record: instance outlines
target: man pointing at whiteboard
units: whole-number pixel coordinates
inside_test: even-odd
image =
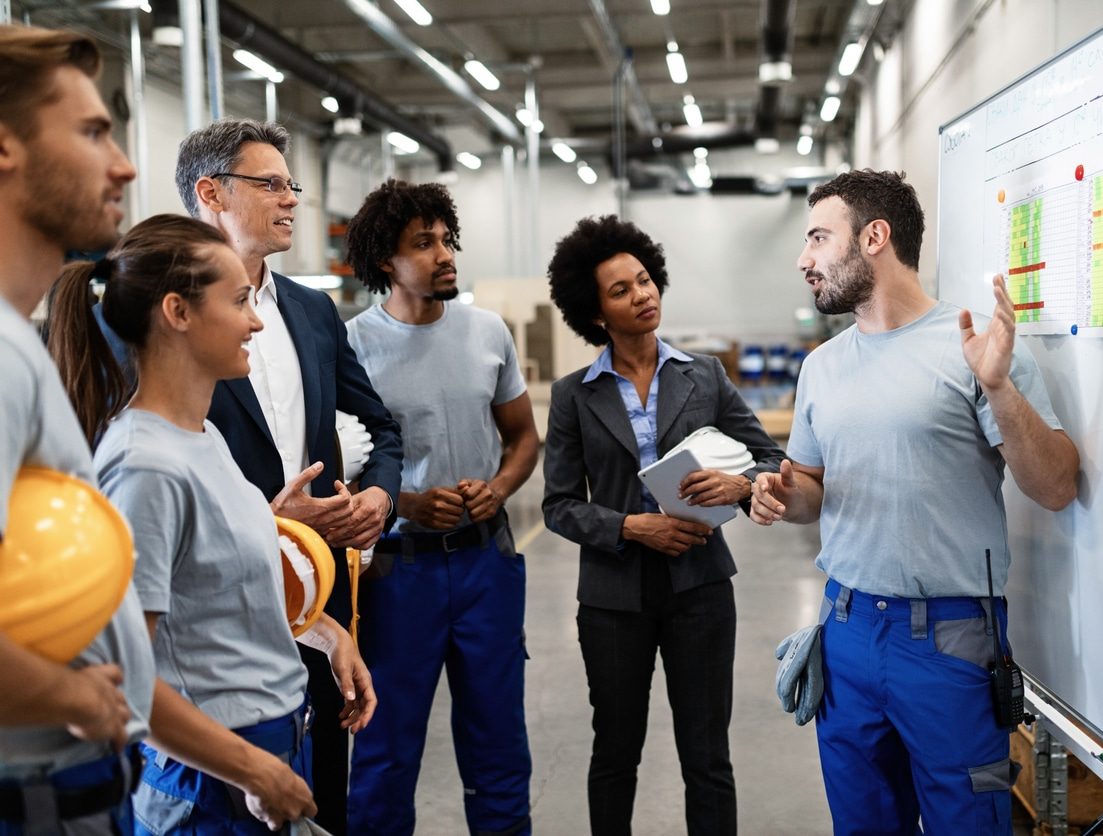
[[[808,355],[800,377],[788,456],[779,474],[760,474],[753,487],[752,517],[757,523],[821,521],[822,547],[816,563],[828,576],[823,634],[824,694],[816,717],[821,763],[836,834],[916,834],[922,818],[923,834],[1011,834],[1010,789],[1017,769],[1009,760],[1008,729],[997,724],[990,677],[994,626],[1006,652],[1006,603],[1001,597],[1010,561],[1001,488],[1006,464],[1023,493],[1047,509],[1058,511],[1075,499],[1079,455],[1055,417],[1035,361],[1025,347],[1015,345],[1015,313],[1002,276],[994,278],[994,317],[975,331],[972,314],[926,295],[917,276],[924,221],[915,191],[900,174],[867,170],[845,173],[812,192],[806,243],[798,262],[823,314],[854,313],[856,324]],[[991,552],[992,603],[985,551]]]

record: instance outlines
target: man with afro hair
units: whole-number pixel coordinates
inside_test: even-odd
[[[348,260],[367,288],[388,298],[348,322],[350,343],[402,427],[405,459],[396,526],[376,547],[376,581],[365,585],[362,649],[382,699],[371,724],[355,738],[349,798],[349,830],[359,834],[413,834],[415,819],[414,795],[431,707],[442,666],[447,670],[452,699],[452,729],[471,834],[530,834],[529,791],[531,764],[523,711],[525,571],[523,558],[515,549],[503,502],[529,478],[537,460],[538,436],[512,337],[499,315],[453,301],[458,294],[455,259],[460,233],[454,202],[444,186],[388,180],[367,197],[348,229]]]

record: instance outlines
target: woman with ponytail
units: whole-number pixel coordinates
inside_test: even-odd
[[[304,700],[307,673],[296,651],[284,608],[276,525],[268,503],[235,464],[220,433],[206,418],[216,381],[248,375],[250,337],[262,327],[249,301],[251,286],[241,262],[215,227],[183,216],[158,215],[133,227],[101,262],[70,264],[57,285],[50,316],[50,346],[86,435],[99,439],[94,461],[103,490],[127,517],[134,531],[137,558],[134,581],[153,641],[158,673],[143,780],[134,797],[137,834],[200,833],[263,833],[316,811],[309,788],[309,709]],[[356,732],[365,726],[376,704],[370,678],[347,633],[326,615],[299,640],[326,649],[346,702],[342,724]],[[103,319],[129,346],[138,372],[133,396],[90,308],[88,286],[92,277],[104,278]]]

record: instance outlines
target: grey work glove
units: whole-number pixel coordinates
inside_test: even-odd
[[[776,688],[782,707],[786,712],[794,713],[796,725],[804,725],[815,717],[823,692],[823,676],[821,642],[822,624],[817,624],[799,630],[787,637],[778,645],[775,655],[779,662],[776,678]]]

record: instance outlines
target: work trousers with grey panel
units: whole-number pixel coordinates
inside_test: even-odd
[[[380,700],[372,721],[354,740],[349,797],[349,832],[358,836],[412,836],[415,826],[415,792],[432,704],[442,669],[447,673],[451,695],[453,744],[464,789],[464,808],[471,836],[527,836],[531,833],[529,787],[532,767],[524,716],[524,645],[525,567],[523,556],[517,552],[503,512],[501,520],[470,527],[483,533],[482,542],[469,546],[426,551],[409,549],[410,538],[392,534],[376,548],[376,559],[387,550],[395,551],[390,574],[361,586],[361,648]]]
[[[1012,832],[1010,791],[1018,767],[1009,760],[1009,730],[996,725],[989,670],[993,655],[993,624],[987,613],[993,609],[1006,653],[1006,602],[963,597],[914,599],[870,595],[829,581],[826,590],[827,613],[823,631],[824,695],[817,716],[817,733],[826,791],[837,836],[867,834],[912,836],[921,832],[926,836],[1008,836]]]

